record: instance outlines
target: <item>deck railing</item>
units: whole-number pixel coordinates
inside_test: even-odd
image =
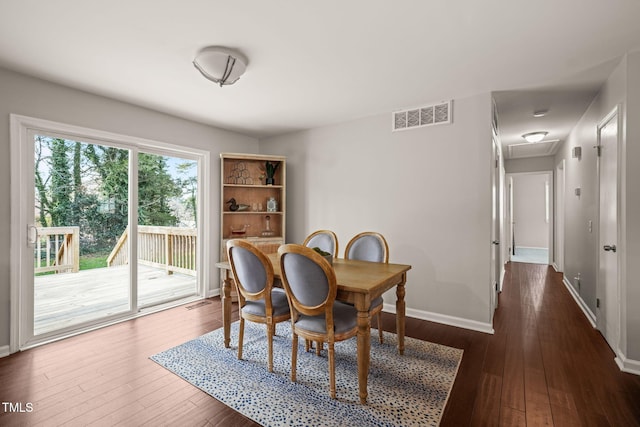
[[[34,257],[34,274],[52,272],[58,273],[67,272],[79,272],[79,227],[75,227],[36,227],[37,235],[35,240]]]
[[[176,272],[196,276],[196,229],[190,228],[155,226],[138,226],[138,263],[165,269],[168,275]],[[126,265],[129,261],[128,256],[129,228],[127,227],[119,239],[107,260],[107,266]]]

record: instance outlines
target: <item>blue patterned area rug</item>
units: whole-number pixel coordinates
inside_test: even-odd
[[[266,326],[245,321],[245,334],[242,360],[237,359],[238,322],[232,323],[231,336],[232,348],[224,348],[222,328],[155,355],[151,359],[230,407],[264,426],[397,426],[438,425],[455,379],[462,356],[463,350],[405,337],[405,354],[401,357],[397,352],[396,334],[384,332],[384,344],[379,344],[377,330],[372,329],[370,370],[368,380],[368,405],[359,404],[356,347],[356,337],[335,344],[337,400],[330,399],[326,345],[319,358],[314,351],[305,352],[302,338],[298,352],[297,383],[290,382],[291,346],[291,330],[289,321],[277,324],[274,340],[274,373],[267,371]]]

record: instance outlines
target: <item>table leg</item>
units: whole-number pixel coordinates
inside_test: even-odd
[[[222,293],[222,302],[223,308],[222,313],[222,317],[224,333],[224,344],[226,348],[230,348],[230,337],[231,315],[232,304],[231,293],[231,279],[230,275],[229,270],[225,270],[224,275]]]
[[[358,307],[357,322],[358,326],[357,337],[357,350],[358,372],[359,394],[361,404],[366,404],[368,395],[367,386],[370,361],[370,322],[369,309],[363,310],[361,306],[359,309]]]
[[[405,330],[405,292],[406,274],[403,274],[401,282],[397,285],[396,292],[397,297],[396,304],[396,326],[398,342],[398,350],[400,355],[403,355],[405,346],[404,344]]]

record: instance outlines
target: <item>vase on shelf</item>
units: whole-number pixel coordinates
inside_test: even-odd
[[[268,215],[266,216],[265,217],[265,230],[263,230],[261,234],[263,237],[267,237],[274,236],[275,234],[275,232],[271,230],[270,225],[270,216]]]
[[[274,197],[270,197],[267,201],[267,212],[276,212],[278,211],[278,207],[277,202]]]
[[[266,185],[275,185],[275,173],[279,165],[279,163],[266,161],[265,164],[265,172],[267,177],[265,181]]]

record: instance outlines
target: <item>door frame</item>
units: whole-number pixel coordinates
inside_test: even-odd
[[[491,243],[491,264],[490,271],[491,293],[491,310],[492,316],[499,304],[499,294],[502,290],[502,283],[504,268],[501,245],[503,244],[503,202],[504,198],[503,181],[503,165],[502,154],[497,136],[494,134],[492,141],[492,167],[491,171],[492,201]]]
[[[26,261],[31,249],[26,244],[28,237],[29,218],[33,217],[33,211],[29,215],[28,205],[25,200],[33,199],[34,189],[25,175],[33,169],[33,156],[29,156],[33,149],[33,142],[29,140],[31,132],[36,131],[53,135],[77,137],[83,141],[108,144],[112,146],[131,150],[130,171],[139,151],[155,150],[183,156],[187,154],[198,162],[198,215],[199,221],[197,238],[200,242],[196,256],[198,290],[194,300],[204,297],[209,286],[209,239],[206,239],[210,222],[209,198],[207,189],[209,185],[210,155],[208,151],[78,126],[10,113],[11,203],[10,310],[10,353],[93,329],[154,312],[167,306],[182,304],[189,299],[162,305],[146,310],[138,311],[137,307],[132,305],[131,310],[122,314],[91,323],[70,331],[65,331],[54,336],[33,337],[33,303],[29,309],[28,303],[33,301],[33,289],[30,296],[24,289],[25,280],[33,280],[33,264]],[[137,177],[134,173],[129,183],[130,198],[132,193],[137,192]],[[137,209],[129,209],[129,222],[137,225]],[[137,277],[137,263],[130,264],[130,277]],[[136,231],[134,226],[130,239],[135,242]],[[136,289],[132,289],[131,299],[136,300]],[[130,245],[130,251],[135,255],[136,245]],[[26,332],[30,317],[31,330]]]
[[[502,146],[500,139],[498,127],[498,116],[497,107],[494,99],[492,99],[492,167],[491,171],[492,189],[492,202],[491,259],[491,269],[496,270],[491,273],[492,284],[495,288],[491,295],[493,299],[491,316],[492,320],[499,303],[499,295],[502,291],[505,274],[505,265],[507,261],[506,252],[506,238],[507,234],[505,229],[506,215],[505,203],[506,201],[505,189],[506,179]]]
[[[595,326],[602,334],[611,347],[618,360],[620,353],[620,347],[622,332],[622,324],[621,319],[622,311],[621,296],[622,292],[621,283],[622,261],[624,257],[625,247],[622,230],[622,212],[621,203],[622,199],[621,188],[621,159],[623,126],[621,112],[621,105],[617,104],[598,124],[596,132],[598,154],[597,159],[597,189],[596,196],[598,235],[597,239],[596,258],[597,273],[596,278],[596,298],[600,299],[607,293],[600,273],[602,256],[601,251],[601,229],[600,225],[601,215],[600,207],[601,175],[601,158],[599,154],[601,143],[601,131],[612,119],[616,118],[616,191],[616,243],[617,249],[616,266],[617,270],[615,288],[617,299],[615,318],[611,319],[607,316],[608,321],[615,320],[615,337],[607,337],[607,330],[603,331],[600,316],[598,316],[599,311],[597,305],[595,312]],[[607,305],[606,301],[599,301]],[[613,338],[611,343],[610,338]]]
[[[566,185],[566,161],[563,159],[556,165],[554,186],[555,190],[554,218],[554,252],[553,263],[554,269],[558,272],[564,272],[564,252],[565,246],[564,242],[565,230],[565,207]]]
[[[509,261],[511,261],[512,255],[515,249],[515,245],[512,245],[514,232],[513,209],[513,204],[514,194],[516,190],[513,177],[528,175],[547,175],[549,180],[548,185],[549,192],[548,195],[548,229],[548,256],[547,265],[553,265],[555,241],[554,237],[555,217],[554,213],[556,208],[555,207],[553,192],[555,185],[554,174],[553,170],[542,170],[540,171],[507,173],[506,178],[509,183],[509,200],[508,204],[509,208],[507,213],[509,226],[509,243],[511,246],[509,253]]]

